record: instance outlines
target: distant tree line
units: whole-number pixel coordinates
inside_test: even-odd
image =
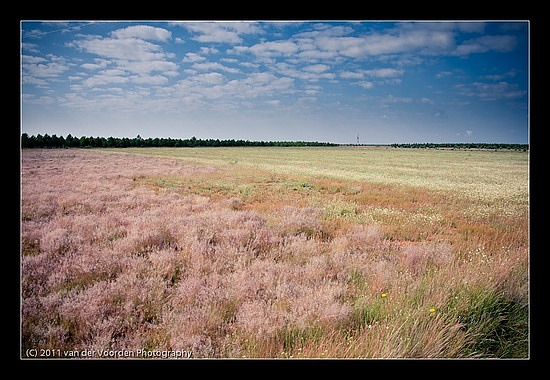
[[[289,147],[312,146],[335,146],[339,144],[320,142],[292,141],[260,141],[238,140],[231,139],[227,140],[213,139],[198,139],[194,136],[189,139],[157,138],[142,138],[139,134],[135,138],[97,137],[87,136],[75,137],[69,134],[65,137],[56,135],[40,134],[30,136],[24,132],[21,137],[21,148],[103,148],[150,147],[234,147],[257,146],[274,146]]]
[[[258,141],[226,139],[198,139],[194,136],[188,139],[158,138],[142,138],[139,134],[134,138],[101,137],[85,136],[77,137],[69,134],[65,137],[61,136],[44,134],[30,135],[24,132],[21,136],[21,148],[103,148],[150,147],[243,147],[248,146],[252,147],[265,146],[294,147],[317,146],[338,146],[343,144],[323,142],[299,141]],[[450,149],[474,149],[527,151],[530,144],[498,143],[395,143],[388,146],[396,148]]]
[[[444,149],[474,149],[497,150],[510,150],[527,151],[529,148],[529,144],[505,143],[407,143],[399,144],[395,143],[390,146],[397,148],[421,148]]]

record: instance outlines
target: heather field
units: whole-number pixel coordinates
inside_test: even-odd
[[[192,358],[529,358],[529,225],[528,152],[401,149],[387,147],[225,148],[23,149],[21,165],[21,357],[95,357],[159,357],[164,353],[184,352]]]

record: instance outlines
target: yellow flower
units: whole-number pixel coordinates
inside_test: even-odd
[[[434,313],[436,310],[436,309],[432,307],[432,308],[429,309],[430,313]]]
[[[381,296],[383,298],[387,297],[387,294],[386,293],[382,293]]]

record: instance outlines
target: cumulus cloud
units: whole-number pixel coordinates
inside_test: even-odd
[[[111,58],[123,60],[130,60],[147,61],[163,59],[167,56],[160,46],[147,41],[135,38],[126,38],[122,39],[116,38],[97,38],[93,38],[74,41],[74,43],[80,50],[106,58]]]
[[[183,22],[176,24],[195,34],[193,39],[200,42],[231,43],[239,43],[244,42],[240,35],[245,34],[253,34],[264,33],[257,23],[247,22]]]
[[[336,76],[333,72],[328,72],[329,66],[320,64],[314,65],[310,65],[300,68],[295,65],[292,65],[285,62],[280,62],[274,66],[277,71],[281,74],[285,76],[299,79],[309,81],[318,81],[322,79],[334,79]]]
[[[365,74],[363,72],[359,71],[352,72],[350,71],[345,71],[340,73],[340,77],[344,79],[360,79],[364,78]]]
[[[125,76],[105,74],[98,74],[90,77],[83,81],[83,85],[87,87],[93,87],[105,85],[116,84],[120,84],[128,82],[130,80]]]
[[[194,75],[180,81],[172,88],[172,96],[175,98],[186,98],[189,104],[201,104],[199,100],[206,99],[210,101],[209,106],[214,107],[226,108],[236,99],[243,99],[248,100],[260,97],[267,97],[266,102],[271,97],[293,92],[294,79],[286,77],[278,77],[271,73],[253,73],[247,76],[236,79],[229,79],[222,74],[215,72]]]
[[[171,32],[165,29],[146,25],[138,25],[134,26],[130,26],[126,28],[115,30],[111,34],[114,38],[121,39],[136,38],[145,40],[165,42],[171,38]]]
[[[174,55],[165,52],[158,42],[165,42],[171,39],[171,32],[166,29],[144,25],[134,25],[124,28],[118,29],[110,33],[110,37],[92,36],[84,36],[67,44],[67,46],[75,47],[81,51],[99,56],[91,62],[87,62],[80,65],[83,69],[90,70],[104,69],[117,70],[117,75],[111,75],[104,70],[89,77],[82,82],[84,86],[91,87],[131,82],[142,84],[162,84],[167,82],[166,76],[177,76],[178,65],[170,60]],[[130,79],[129,74],[138,74]],[[150,75],[155,72],[158,75]]]
[[[517,39],[515,36],[507,35],[488,35],[468,40],[457,47],[455,55],[462,56],[477,53],[484,53],[490,51],[505,52],[513,50],[517,43]]]
[[[366,89],[372,89],[375,85],[386,84],[396,84],[401,83],[401,79],[397,78],[404,74],[405,70],[385,67],[386,68],[370,69],[366,70],[362,69],[355,71],[344,71],[339,74],[340,78],[352,80],[357,79],[371,79],[367,81],[360,81],[354,83]]]
[[[187,52],[182,60],[184,62],[197,62],[204,61],[207,59],[202,56],[196,53],[190,52],[188,54]]]
[[[309,65],[303,68],[304,71],[315,73],[319,74],[325,72],[330,69],[330,66],[323,64],[316,64],[312,65]]]
[[[518,74],[518,71],[514,69],[508,71],[501,74],[491,74],[485,75],[481,78],[497,81],[500,81],[504,79],[513,78]]]
[[[347,36],[341,37],[321,36],[316,39],[316,43],[319,49],[327,51],[331,51],[347,57],[356,58],[364,58],[370,56],[387,55],[408,52],[415,52],[425,54],[432,54],[436,52],[447,51],[454,47],[454,34],[449,31],[430,31],[419,28],[414,30],[402,31],[387,33],[378,32],[357,37],[351,37]]]
[[[233,68],[225,66],[217,62],[202,62],[200,63],[195,63],[192,65],[192,69],[193,68],[200,71],[222,71],[230,73],[238,73],[241,71],[240,70]]]
[[[24,64],[36,64],[44,62],[48,62],[47,61],[46,59],[42,57],[26,55],[22,55],[22,57],[21,57]]]
[[[49,84],[49,81],[59,79],[61,75],[69,69],[69,67],[65,59],[54,55],[49,55],[45,58],[41,57],[27,55],[23,55],[21,68],[22,74],[22,83],[29,84],[40,85],[45,86]]]
[[[464,33],[469,34],[482,33],[485,29],[485,24],[473,22],[469,23],[459,23],[404,23],[391,28],[363,34],[353,35],[353,28],[348,26],[320,24],[314,27],[314,30],[298,33],[287,39],[271,41],[263,41],[250,46],[244,45],[237,45],[227,51],[232,54],[252,54],[259,59],[266,61],[287,57],[293,57],[298,60],[311,62],[329,60],[335,63],[351,59],[366,59],[380,57],[391,57],[412,64],[421,62],[423,56],[466,56],[470,54],[492,51],[504,52],[514,48],[516,41],[515,36],[503,35],[492,35],[476,37],[457,44],[457,33]],[[236,40],[232,42],[243,42]]]
[[[382,68],[378,69],[364,70],[365,75],[374,77],[379,78],[391,78],[403,75],[404,71],[402,69],[388,68]]]
[[[374,83],[369,81],[361,81],[357,83],[360,86],[366,89],[372,89],[374,87]]]
[[[187,80],[188,81],[199,84],[204,85],[204,84],[217,85],[222,83],[225,82],[225,76],[219,73],[209,73],[199,74],[194,76]],[[186,81],[182,81],[181,83],[185,82]]]
[[[141,84],[158,85],[163,85],[167,83],[168,79],[165,77],[161,75],[138,75],[140,76],[135,76],[131,78],[131,81],[135,83]]]
[[[27,42],[23,42],[22,44],[21,42],[21,49],[22,51],[26,51],[28,53],[39,53],[39,45],[34,43]]]
[[[178,66],[173,62],[165,60],[160,59],[158,60],[134,61],[128,60],[118,60],[114,62],[119,66],[130,72],[140,74],[144,74],[153,72],[157,72],[168,73],[176,71]]]
[[[82,68],[89,70],[103,69],[108,66],[109,61],[104,59],[94,59],[94,62],[96,63],[90,63],[88,62],[81,65]]]
[[[268,41],[257,44],[250,47],[242,46],[238,46],[233,49],[237,52],[248,52],[252,53],[257,56],[262,57],[271,57],[288,56],[297,53],[299,50],[299,46],[295,42],[288,40],[283,40],[281,41]]]

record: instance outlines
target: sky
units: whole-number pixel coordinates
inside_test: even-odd
[[[378,144],[428,142],[474,142],[529,143],[529,21],[330,21],[326,20],[272,21],[47,21],[23,20],[21,25],[21,132],[32,135],[137,137],[239,139],[255,141],[313,141],[349,144]]]

